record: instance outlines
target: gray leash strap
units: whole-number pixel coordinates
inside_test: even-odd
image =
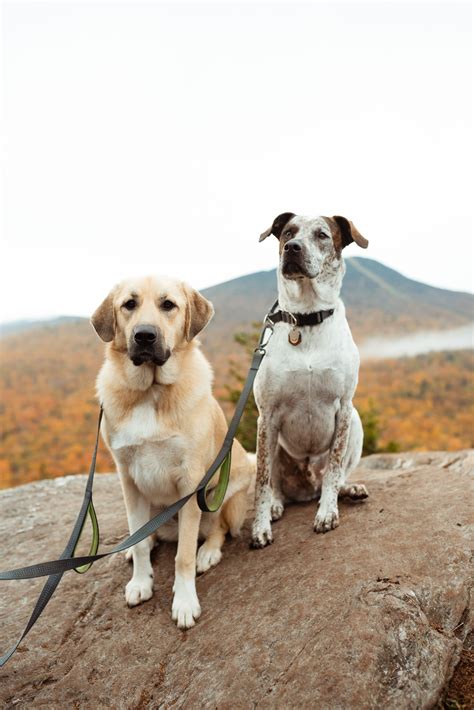
[[[98,421],[96,439],[84,496],[80,511],[77,517],[68,542],[59,560],[66,560],[72,556],[80,535],[89,509],[89,505],[92,501],[92,491],[99,441],[100,429],[103,413],[101,406]],[[46,582],[41,591],[29,620],[23,632],[17,641],[4,655],[0,657],[0,668],[4,666],[15,652],[23,639],[24,639],[41,615],[55,591],[63,576],[63,572],[59,572],[48,577]],[[25,577],[19,575],[4,577],[7,579],[21,579]]]
[[[13,580],[28,579],[49,576],[38,598],[33,611],[27,624],[16,644],[0,657],[0,668],[6,664],[39,618],[53,595],[64,573],[72,569],[91,564],[99,560],[127,549],[143,540],[168,521],[196,494],[199,506],[204,512],[210,512],[206,500],[206,487],[223,462],[231,449],[233,440],[253,385],[255,377],[266,352],[265,348],[271,335],[272,328],[264,320],[265,325],[260,337],[259,345],[255,350],[247,377],[222,446],[214,461],[195,490],[180,499],[167,508],[160,512],[135,532],[125,538],[110,551],[98,554],[74,557],[73,554],[81,533],[92,499],[92,492],[103,410],[100,410],[95,444],[82,505],[69,540],[59,559],[11,570],[0,572],[0,580]],[[266,331],[270,329],[270,335],[265,339]]]

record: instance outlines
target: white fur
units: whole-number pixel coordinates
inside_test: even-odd
[[[140,575],[136,573],[130,581],[126,584],[125,596],[128,606],[132,607],[150,599],[153,594],[153,577],[150,575]]]
[[[195,578],[186,579],[183,575],[176,573],[174,587],[174,596],[172,606],[172,618],[176,622],[178,627],[183,629],[192,627],[201,614],[201,609],[196,591]]]
[[[147,401],[136,406],[120,428],[111,438],[111,448],[118,450],[125,447],[135,446],[139,446],[148,440],[151,441],[159,440],[160,436],[160,429],[159,420],[157,419],[155,409],[152,401]]]
[[[318,325],[300,328],[302,339],[297,347],[289,343],[288,336],[291,326],[282,322],[276,325],[254,385],[255,398],[259,409],[256,500],[252,538],[255,548],[272,542],[271,521],[282,516],[285,497],[282,492],[282,483],[287,473],[279,461],[283,449],[296,462],[307,462],[307,476],[314,484],[313,498],[321,485],[321,498],[314,524],[315,532],[324,532],[338,526],[338,493],[345,489],[345,478],[360,460],[363,434],[359,416],[351,404],[358,380],[359,356],[346,319],[344,306],[339,297],[345,267],[343,261],[335,252],[332,239],[319,242],[313,236],[317,227],[331,235],[331,228],[324,218],[295,217],[290,222],[300,227],[296,238],[305,245],[307,265],[318,274],[313,278],[285,278],[282,273],[282,260],[278,272],[278,297],[280,309],[294,313],[307,313],[334,308],[334,314]]]

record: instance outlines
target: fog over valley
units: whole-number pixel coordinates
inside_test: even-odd
[[[448,330],[438,331],[422,331],[401,337],[391,338],[369,338],[358,345],[362,360],[375,359],[381,359],[408,356],[413,356],[427,352],[470,349],[474,348],[474,323]]]

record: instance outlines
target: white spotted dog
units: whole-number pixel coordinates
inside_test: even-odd
[[[272,234],[279,240],[278,311],[270,314],[274,332],[254,384],[255,398],[259,412],[257,444],[257,477],[252,546],[260,549],[273,541],[271,523],[282,516],[285,501],[320,498],[313,529],[320,534],[339,526],[338,495],[361,499],[369,496],[364,485],[345,482],[361,458],[363,433],[360,417],[352,402],[358,381],[359,355],[346,319],[344,306],[339,296],[345,268],[341,250],[353,242],[365,249],[369,243],[345,217],[305,217],[286,212],[277,217],[270,228],[261,235],[260,242]]]

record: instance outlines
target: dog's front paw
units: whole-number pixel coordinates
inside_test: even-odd
[[[125,591],[125,596],[126,602],[129,607],[133,607],[150,599],[153,594],[153,577],[151,575],[143,577],[131,579],[126,586]]]
[[[252,533],[251,547],[255,549],[259,549],[273,543],[273,536],[271,526],[269,523],[268,526],[254,526]]]
[[[195,587],[195,579],[186,580],[179,575],[176,575],[174,587],[174,596],[172,606],[172,618],[177,624],[178,628],[183,629],[190,628],[194,626],[201,613],[201,609]]]
[[[325,533],[339,526],[339,515],[337,510],[333,510],[326,513],[321,513],[319,510],[315,518],[314,525],[314,531],[317,533]]]
[[[222,560],[222,551],[218,548],[211,548],[206,546],[205,542],[199,549],[197,553],[197,560],[196,569],[199,574],[204,573],[212,567],[217,565]]]

